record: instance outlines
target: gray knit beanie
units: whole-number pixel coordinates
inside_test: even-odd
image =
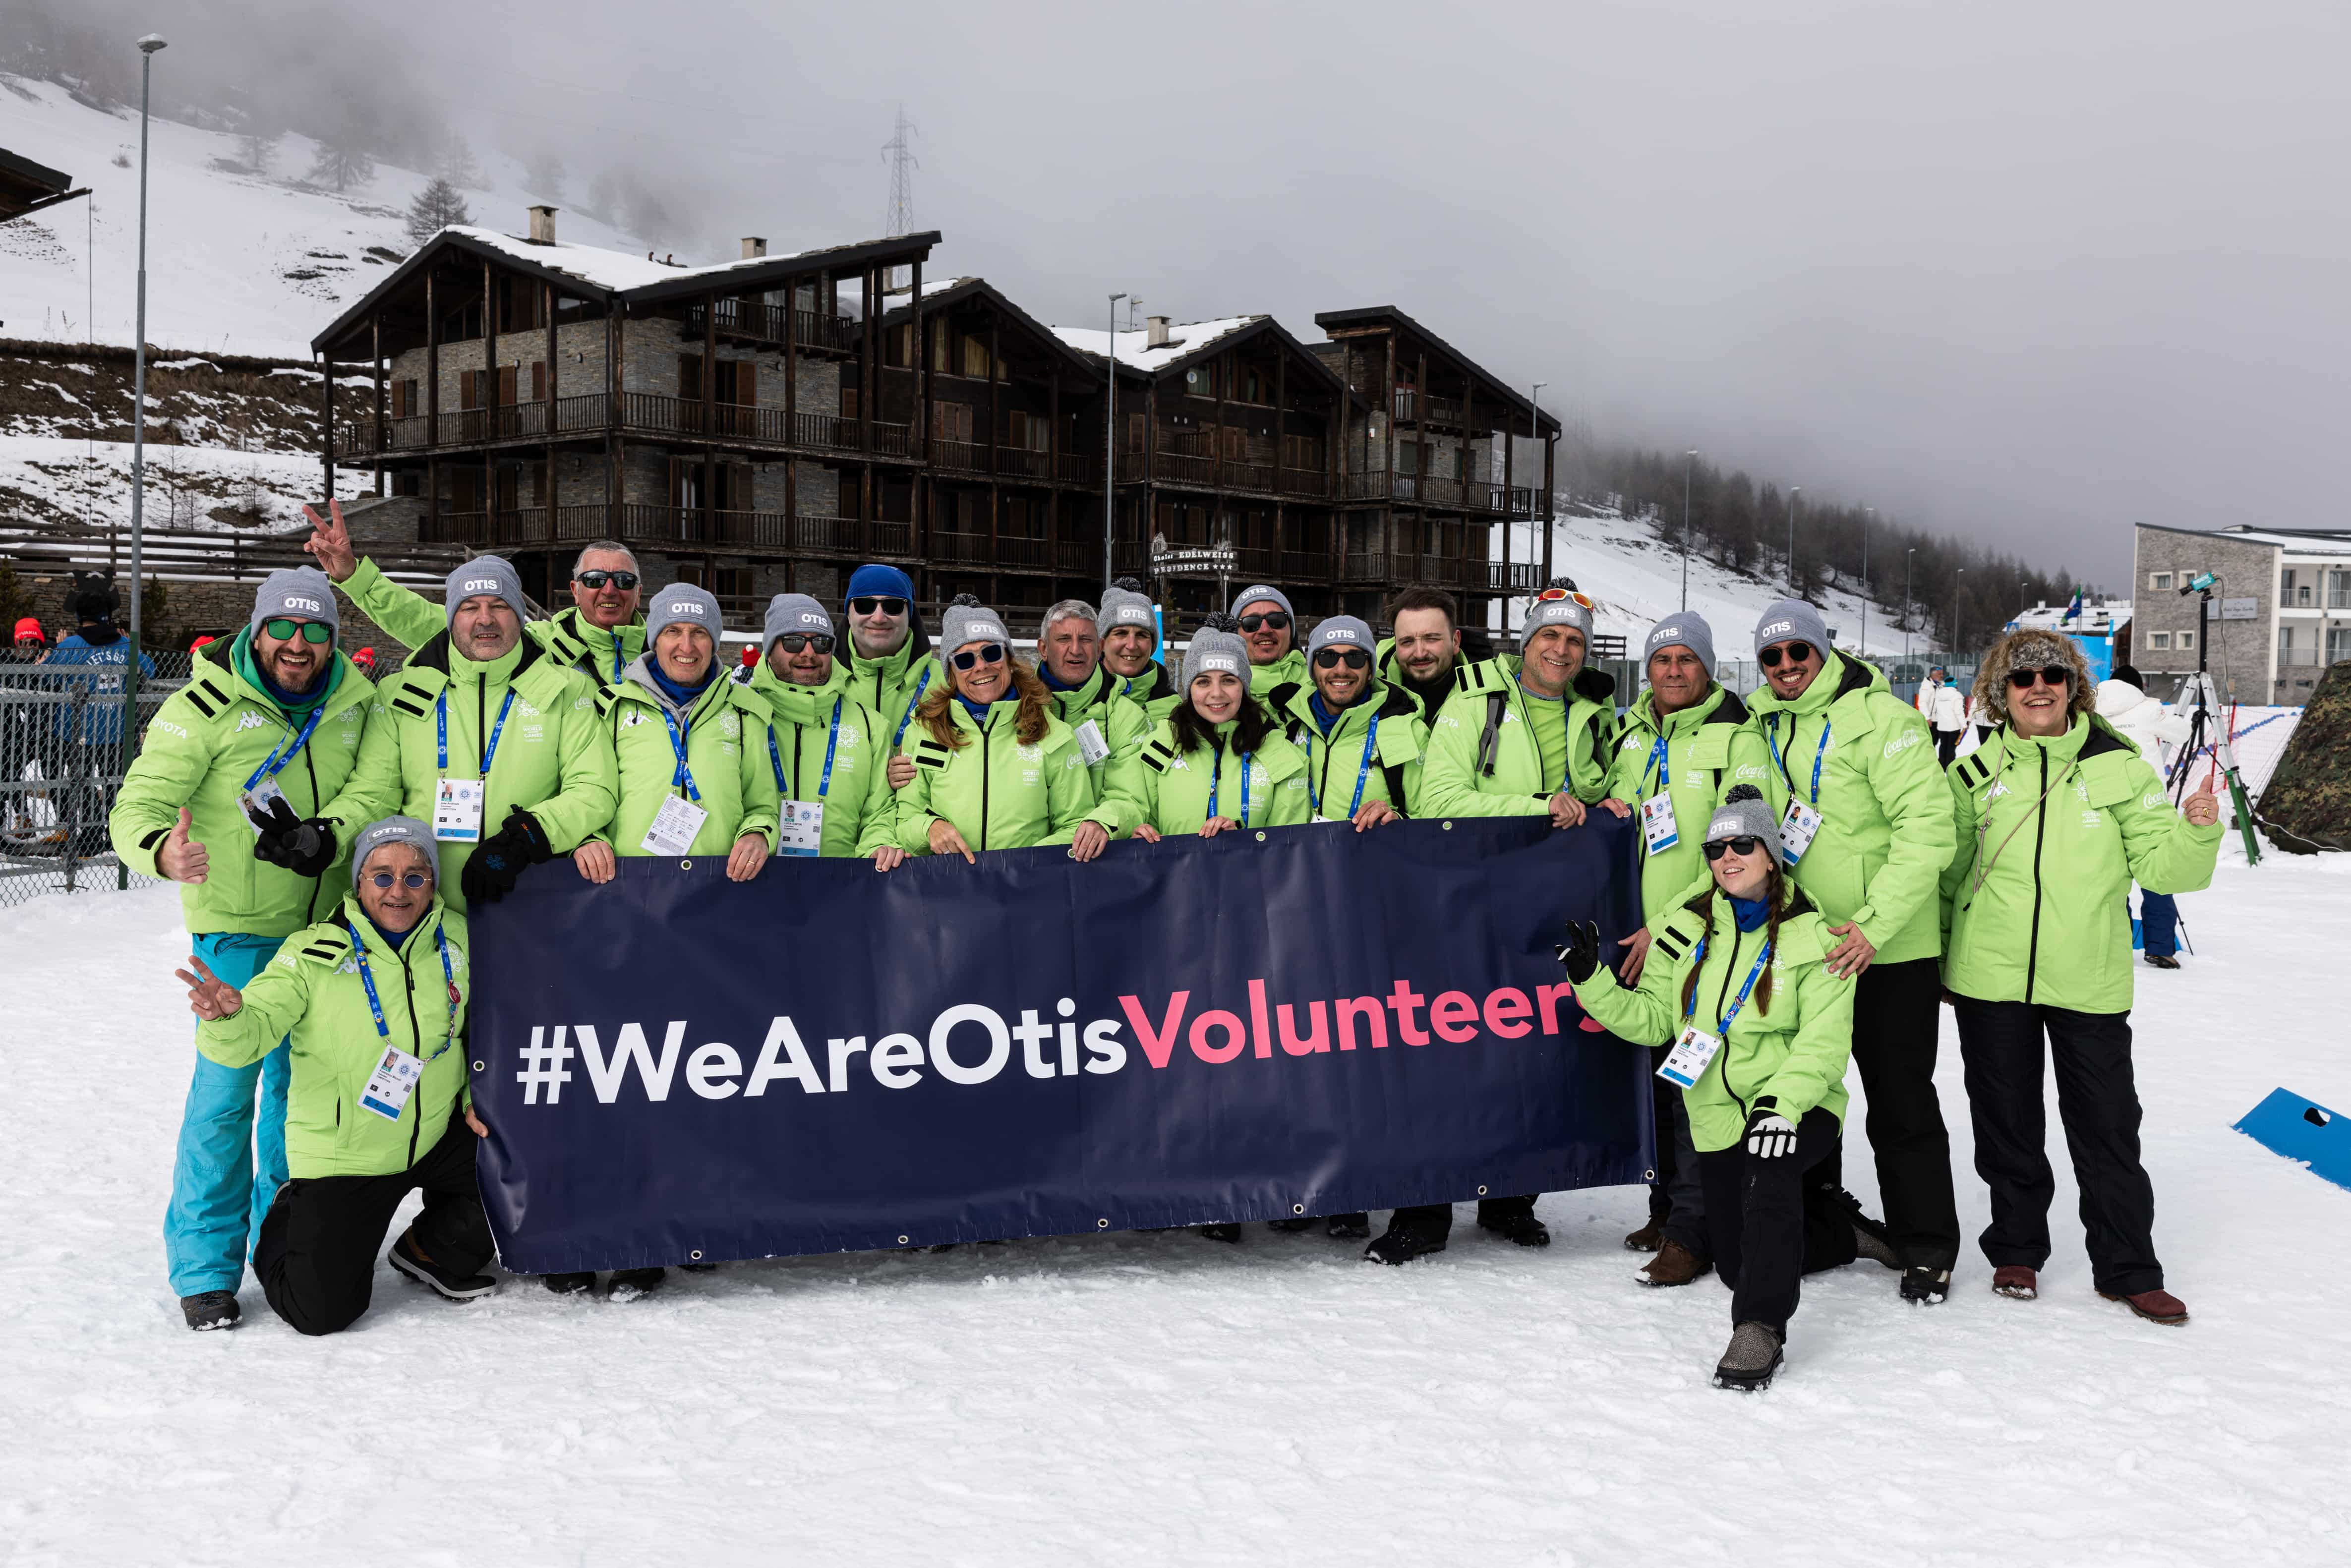
[[[449,573],[444,580],[444,624],[454,625],[454,613],[460,603],[467,598],[486,594],[500,598],[513,609],[518,619],[528,619],[528,603],[516,569],[502,558],[486,554],[463,563]]]
[[[1238,633],[1237,622],[1232,616],[1209,615],[1193,634],[1183,661],[1183,682],[1187,693],[1191,683],[1200,674],[1219,671],[1233,674],[1247,684],[1251,674],[1246,644]]]
[[[1700,615],[1687,611],[1656,623],[1646,640],[1643,660],[1645,670],[1649,658],[1664,647],[1683,646],[1695,654],[1710,679],[1715,674],[1716,655],[1710,624]]]
[[[1000,618],[971,594],[958,594],[943,612],[937,651],[943,660],[970,643],[990,642],[1004,645],[1008,653],[1012,641]]]
[[[257,630],[266,619],[290,617],[322,622],[339,631],[339,606],[331,583],[319,568],[306,566],[275,570],[267,574],[256,593],[249,625]]]
[[[763,630],[763,649],[771,649],[778,636],[793,632],[832,637],[836,635],[831,619],[820,601],[809,595],[800,593],[784,593],[773,596],[766,612]]]
[[[1327,618],[1318,622],[1308,641],[1307,653],[1310,659],[1322,649],[1329,646],[1355,647],[1370,657],[1376,652],[1376,639],[1368,624],[1354,616],[1339,615]]]
[[[1572,597],[1554,599],[1538,599],[1533,601],[1519,631],[1519,644],[1522,650],[1536,632],[1547,626],[1559,625],[1574,629],[1583,636],[1588,648],[1592,633],[1592,612]]]
[[[1260,601],[1270,601],[1278,605],[1281,612],[1290,615],[1294,624],[1296,613],[1289,598],[1279,589],[1270,585],[1259,584],[1247,588],[1235,597],[1230,605],[1229,613],[1238,619],[1245,606]]]
[[[1753,648],[1758,655],[1765,647],[1792,640],[1809,643],[1825,660],[1834,648],[1830,634],[1818,612],[1807,602],[1795,599],[1782,599],[1765,609],[1755,628]]]
[[[437,851],[431,829],[425,823],[408,816],[395,815],[381,820],[363,829],[353,841],[350,861],[353,891],[359,890],[363,865],[372,852],[387,843],[405,843],[420,851],[438,881],[439,872]]]
[[[1702,842],[1716,842],[1740,836],[1753,836],[1765,842],[1775,862],[1784,862],[1777,824],[1760,790],[1751,785],[1734,785],[1708,820]]]
[[[1155,631],[1157,625],[1153,601],[1142,592],[1140,583],[1133,578],[1121,578],[1104,592],[1096,622],[1098,635],[1106,637],[1110,630],[1118,626],[1138,626]]]
[[[706,590],[690,584],[675,583],[656,590],[647,602],[645,613],[645,639],[649,649],[662,630],[669,625],[683,623],[703,626],[716,643],[723,632],[723,620],[716,597]]]

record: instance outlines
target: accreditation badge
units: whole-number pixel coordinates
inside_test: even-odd
[[[434,839],[444,841],[475,842],[480,840],[486,803],[486,784],[479,779],[444,778],[437,780],[433,821]]]
[[[388,1045],[362,1090],[357,1101],[360,1109],[396,1123],[421,1077],[423,1064],[420,1058]]]
[[[820,855],[825,806],[824,801],[785,800],[780,805],[777,853],[787,856],[813,857]]]
[[[1685,1029],[1656,1075],[1684,1089],[1693,1088],[1722,1045],[1720,1038],[1691,1027]]]
[[[666,797],[641,842],[641,849],[651,855],[672,858],[686,855],[708,814],[705,810],[680,796],[673,795]]]

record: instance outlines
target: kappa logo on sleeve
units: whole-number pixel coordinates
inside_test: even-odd
[[[271,721],[260,714],[247,710],[242,714],[237,727],[239,732],[254,728],[266,728],[271,727]]]

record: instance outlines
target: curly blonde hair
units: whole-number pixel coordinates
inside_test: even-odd
[[[1041,680],[1017,658],[1008,658],[1013,688],[1019,699],[1015,735],[1022,745],[1036,745],[1046,735],[1050,709],[1050,695]],[[936,741],[953,750],[967,745],[967,735],[955,725],[948,706],[956,695],[955,670],[945,653],[940,659],[946,680],[931,687],[916,708],[914,717]]]
[[[1971,695],[1977,713],[2004,726],[2010,722],[2008,674],[2013,670],[2041,668],[2062,663],[2072,671],[2067,720],[2095,712],[2095,692],[2086,661],[2077,643],[2071,638],[2042,629],[2022,628],[2007,633],[1986,653],[1979,668]]]

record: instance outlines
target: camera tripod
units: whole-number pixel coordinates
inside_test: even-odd
[[[2219,732],[2209,705],[2213,690],[2209,676],[2209,653],[2214,619],[2211,612],[2213,574],[2205,573],[2179,591],[2183,596],[2192,591],[2199,595],[2202,621],[2199,643],[2199,667],[2194,679],[2194,701],[2187,739],[2174,762],[2168,781],[2175,805],[2182,800],[2199,752],[2210,744],[2216,766],[2226,778],[2229,794],[2242,837],[2248,863],[2258,864],[2260,857],[2252,809],[2229,737]]]

